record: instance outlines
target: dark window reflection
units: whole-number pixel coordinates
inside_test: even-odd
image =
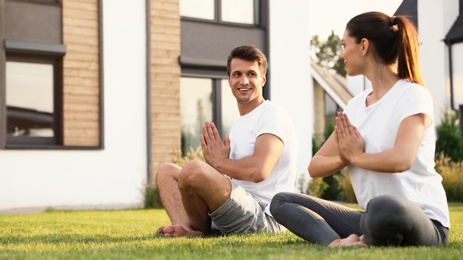
[[[200,135],[202,131],[202,127],[206,121],[214,121],[222,138],[228,133],[234,120],[239,116],[236,100],[231,91],[227,79],[196,78],[186,77],[181,77],[180,84],[180,102],[182,130],[182,150],[183,156],[193,149],[200,147]]]
[[[198,148],[200,144],[199,138],[201,133],[204,122],[208,121],[212,121],[213,117],[212,112],[213,107],[212,92],[212,80],[203,78],[192,78],[182,77],[180,81],[180,106],[181,112],[182,134],[182,154],[186,154],[192,149]]]
[[[6,93],[7,115],[7,136],[14,137],[26,136],[35,137],[54,137],[53,118],[53,103],[53,65],[49,64],[44,64],[20,62],[6,61]]]

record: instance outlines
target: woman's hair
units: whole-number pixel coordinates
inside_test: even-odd
[[[346,29],[350,37],[355,37],[358,44],[364,38],[368,39],[373,45],[379,58],[387,65],[394,64],[397,60],[398,66],[398,74],[400,78],[409,80],[415,83],[423,85],[421,70],[419,62],[419,41],[417,32],[415,27],[405,16],[389,16],[380,12],[367,12],[353,17],[347,24]]]
[[[252,45],[243,45],[232,50],[228,58],[227,63],[227,74],[230,75],[230,69],[231,61],[233,58],[237,58],[248,61],[257,61],[258,64],[261,71],[262,75],[265,75],[267,71],[267,59],[260,49]]]

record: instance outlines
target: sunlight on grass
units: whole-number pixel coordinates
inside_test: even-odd
[[[289,232],[282,234],[261,233],[246,235],[216,236],[210,236],[203,238],[165,238],[154,233],[158,226],[170,223],[166,213],[161,209],[116,211],[83,211],[75,212],[53,211],[36,214],[10,215],[0,215],[0,259],[18,258],[23,259],[102,259],[125,258],[148,259],[264,259],[305,259],[309,258],[332,259],[438,259],[459,259],[463,250],[463,204],[452,204],[451,209],[452,228],[448,245],[441,248],[430,247],[386,248],[350,248],[335,250],[331,250],[319,245],[311,245]]]

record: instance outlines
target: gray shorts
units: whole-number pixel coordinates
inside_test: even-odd
[[[241,187],[232,182],[231,194],[224,204],[220,206],[217,210],[209,214],[212,220],[212,229],[218,230],[223,234],[246,233],[255,232],[264,230],[274,232],[282,232],[286,231],[286,228],[275,221],[272,216],[265,213],[265,209],[268,203],[260,202],[247,192]]]

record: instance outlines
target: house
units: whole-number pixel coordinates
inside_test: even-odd
[[[185,145],[194,145],[198,122],[214,120],[224,135],[237,109],[227,90],[226,60],[230,49],[242,44],[255,44],[267,54],[270,65],[267,84],[264,89],[265,97],[285,106],[295,119],[301,145],[299,171],[304,173],[310,156],[313,118],[312,111],[312,83],[310,79],[310,35],[303,33],[296,34],[291,31],[308,32],[308,4],[303,0],[294,0],[290,6],[279,0],[265,0],[245,1],[237,13],[234,1],[133,0],[0,0],[0,133],[0,213],[6,213],[42,211],[47,208],[62,209],[122,209],[143,207],[145,186],[151,182],[160,163],[169,162]]]
[[[313,137],[316,145],[320,146],[325,140],[325,128],[330,123],[325,121],[329,118],[335,118],[336,112],[344,110],[349,100],[353,97],[352,92],[348,87],[348,82],[346,78],[340,75],[333,73],[319,65],[312,62],[310,72],[313,80],[314,112],[315,117],[314,124],[314,130]]]
[[[236,115],[236,105],[228,92],[225,61],[231,49],[242,44],[253,44],[262,49],[269,59],[268,81],[263,96],[286,107],[295,121],[300,143],[298,172],[305,175],[311,155],[312,138],[321,135],[321,115],[331,109],[345,106],[351,92],[345,90],[352,79],[343,80],[310,63],[310,34],[293,32],[308,32],[308,3],[304,0],[281,1],[277,0],[257,0],[240,2],[240,12],[235,12],[237,4],[232,0],[0,0],[0,119],[0,213],[38,212],[47,208],[62,209],[122,209],[143,207],[145,186],[152,182],[160,164],[171,161],[175,155],[197,145],[198,128],[204,120],[213,120],[224,135]],[[435,99],[437,110],[452,104],[456,107],[463,103],[462,58],[461,28],[461,0],[417,1],[417,19],[422,40],[422,63],[425,80]],[[330,103],[329,109],[321,100]]]
[[[434,100],[435,111],[434,109],[436,125],[440,124],[444,111],[449,110],[453,110],[458,112],[460,117],[460,126],[463,134],[463,58],[463,16],[463,0],[434,1],[404,0],[397,10],[395,14],[408,16],[416,25],[421,42],[421,64],[425,85],[432,93]]]
[[[440,125],[444,112],[448,110],[456,111],[459,115],[460,128],[463,135],[463,58],[463,33],[463,0],[437,1],[403,0],[394,15],[400,15],[407,16],[417,28],[421,43],[420,55],[422,72],[425,84],[430,91],[434,99],[434,118],[436,126]],[[338,99],[332,94],[335,89],[339,89],[339,85],[343,85],[352,96],[367,88],[371,87],[371,83],[364,76],[346,77],[346,83],[329,83],[329,77],[317,77],[317,73],[312,70],[312,76],[314,80],[314,91],[317,92],[319,83],[324,84],[324,94],[335,100],[341,110],[343,102]],[[316,112],[314,137],[320,141],[324,125],[322,112]],[[320,111],[320,107],[327,104],[320,102],[322,97],[315,95],[315,104],[321,103],[314,109]],[[331,114],[328,110],[324,114]]]

